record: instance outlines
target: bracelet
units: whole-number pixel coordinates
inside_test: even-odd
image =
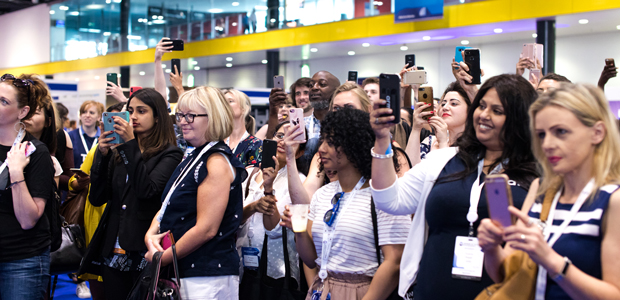
[[[385,159],[392,158],[394,155],[393,151],[389,151],[391,150],[391,145],[389,149],[388,148],[389,154],[387,151],[385,155],[381,154],[378,154],[374,152],[374,147],[371,148],[370,153],[373,158],[381,159]]]
[[[18,184],[25,181],[25,179],[23,180],[16,181],[10,184],[6,189],[9,189]]]

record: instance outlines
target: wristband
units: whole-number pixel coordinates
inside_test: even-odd
[[[386,152],[386,154],[384,155],[375,153],[374,151],[374,147],[372,147],[370,153],[373,158],[382,159],[386,159],[391,158],[395,155],[394,154],[391,147],[391,145]]]
[[[16,181],[10,184],[6,189],[9,189],[18,184],[25,181],[26,180],[20,180]]]

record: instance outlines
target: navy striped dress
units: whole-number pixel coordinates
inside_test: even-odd
[[[597,195],[591,200],[586,201],[560,237],[552,247],[559,255],[568,257],[572,262],[574,266],[589,275],[602,280],[601,246],[603,237],[602,230],[602,220],[605,210],[607,209],[610,197],[619,187],[618,185],[608,185],[601,187]],[[554,234],[562,223],[569,215],[573,204],[563,204],[558,202],[555,213],[550,236]],[[545,299],[571,299],[561,287],[548,276],[545,297]],[[540,218],[540,213],[542,209],[542,203],[535,203],[532,207],[529,213],[529,217]]]

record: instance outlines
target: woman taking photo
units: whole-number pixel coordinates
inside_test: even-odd
[[[49,220],[44,212],[47,201],[51,201],[54,188],[54,170],[50,154],[45,144],[28,134],[22,121],[32,118],[37,108],[37,99],[48,95],[47,87],[39,80],[31,80],[29,76],[16,78],[8,73],[0,77],[0,160],[3,162],[0,167],[0,299],[44,299],[49,283],[50,246],[51,240]],[[29,142],[37,149],[27,158],[25,154]]]
[[[304,263],[310,268],[316,267],[319,271],[305,299],[325,299],[330,296],[334,299],[384,299],[396,288],[400,261],[403,247],[411,220],[408,216],[394,216],[377,209],[372,213],[373,205],[368,180],[371,174],[370,166],[371,162],[370,150],[374,141],[374,135],[368,121],[368,113],[355,109],[346,108],[327,114],[321,125],[321,143],[318,151],[323,168],[337,170],[339,181],[332,182],[318,189],[312,198],[308,218],[307,231],[296,233],[297,250]],[[281,225],[292,229],[290,210],[285,210]],[[379,265],[376,244],[384,256],[383,262]],[[373,225],[372,216],[376,212],[377,228]],[[292,203],[299,203],[295,198],[297,194],[291,193]],[[295,127],[289,128],[294,132],[291,137],[299,135]],[[393,168],[397,161],[390,159]],[[375,228],[379,234],[375,241]]]
[[[415,214],[404,251],[409,254],[403,258],[401,266],[399,292],[400,296],[411,295],[417,300],[434,299],[474,299],[476,295],[493,282],[483,270],[482,263],[469,265],[467,269],[453,269],[454,254],[479,255],[481,249],[461,248],[463,244],[477,243],[475,230],[480,220],[488,216],[487,202],[482,184],[487,174],[503,173],[509,176],[513,184],[511,189],[515,206],[520,207],[524,200],[531,181],[537,176],[535,160],[530,148],[530,133],[527,125],[529,105],[536,99],[537,94],[528,81],[516,75],[500,75],[489,79],[482,85],[469,110],[464,131],[453,147],[434,151],[402,177],[397,179],[390,160],[384,158],[390,154],[389,130],[393,116],[381,116],[392,112],[389,108],[379,108],[384,101],[375,104],[370,120],[377,137],[374,145],[372,167],[373,178],[372,182],[373,194],[377,207],[389,213],[403,215]],[[428,236],[424,234],[427,225]]]
[[[234,89],[224,91],[225,98],[228,102],[233,112],[233,130],[230,136],[225,141],[232,151],[236,159],[240,161],[245,166],[253,166],[257,167],[260,162],[262,147],[262,141],[259,139],[249,134],[245,126],[245,121],[251,110],[251,105],[249,97],[242,92]]]
[[[437,149],[445,148],[455,144],[457,139],[465,129],[465,124],[467,116],[467,112],[471,103],[466,92],[461,86],[458,81],[449,84],[442,96],[439,105],[440,109],[437,113],[433,112],[424,112],[422,111],[432,105],[420,101],[415,104],[415,109],[413,113],[413,122],[412,132],[409,138],[406,151],[414,166],[431,151]],[[425,124],[429,124],[434,129],[435,135],[430,135],[420,142],[419,137],[422,129]],[[426,120],[422,118],[426,116],[430,118]]]
[[[91,100],[82,103],[79,110],[80,114],[80,121],[81,125],[76,129],[69,132],[69,135],[74,148],[73,152],[75,168],[79,168],[88,152],[93,146],[97,144],[97,140],[101,133],[98,124],[104,110],[104,104]]]
[[[482,220],[479,229],[479,242],[485,254],[485,266],[491,277],[497,282],[503,281],[499,266],[505,258],[516,250],[524,251],[539,267],[536,285],[536,299],[620,299],[620,263],[618,259],[620,239],[620,194],[618,190],[620,179],[620,159],[617,154],[620,144],[620,137],[615,118],[602,91],[593,85],[563,84],[559,88],[542,95],[530,108],[530,120],[534,153],[542,166],[543,174],[540,184],[533,184],[521,211],[513,207],[509,208],[512,214],[518,218],[517,224],[504,229],[488,219]],[[538,225],[541,211],[549,205],[548,219],[543,231]]]
[[[172,249],[163,250],[160,244],[163,237],[169,231],[175,237],[181,281],[182,299],[238,299],[239,281],[239,258],[235,245],[235,235],[239,227],[243,213],[243,198],[241,184],[247,176],[244,166],[238,161],[224,141],[233,132],[233,115],[231,107],[218,89],[210,87],[200,87],[182,94],[176,108],[176,118],[186,140],[197,148],[177,167],[167,184],[162,199],[161,209],[154,219],[144,239],[149,251],[145,256],[150,262],[155,252],[162,251],[161,265],[169,265],[172,261]]]
[[[143,242],[143,238],[149,227],[151,221],[161,205],[161,196],[167,181],[182,158],[182,151],[176,147],[176,140],[173,132],[172,121],[168,116],[165,101],[161,95],[153,89],[143,89],[134,93],[127,102],[127,110],[130,114],[129,122],[118,116],[114,117],[114,131],[104,132],[100,139],[91,171],[91,184],[89,200],[93,206],[100,206],[107,203],[104,214],[91,241],[87,256],[82,262],[89,264],[101,255],[102,274],[106,299],[125,299],[146,263],[143,258],[147,250]],[[116,137],[107,137],[115,132],[125,142],[119,145],[112,143]]]

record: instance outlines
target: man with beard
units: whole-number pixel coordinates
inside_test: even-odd
[[[318,150],[320,133],[320,121],[324,118],[328,111],[330,102],[333,94],[337,87],[340,86],[340,80],[328,71],[319,71],[312,76],[312,88],[310,92],[310,104],[314,109],[313,115],[309,118],[305,120],[306,122],[308,137],[304,154],[301,158],[309,165],[312,158]],[[274,130],[278,123],[277,116],[278,107],[286,101],[286,93],[281,89],[277,88],[273,88],[270,94],[269,101],[270,105],[267,136],[273,136]]]

